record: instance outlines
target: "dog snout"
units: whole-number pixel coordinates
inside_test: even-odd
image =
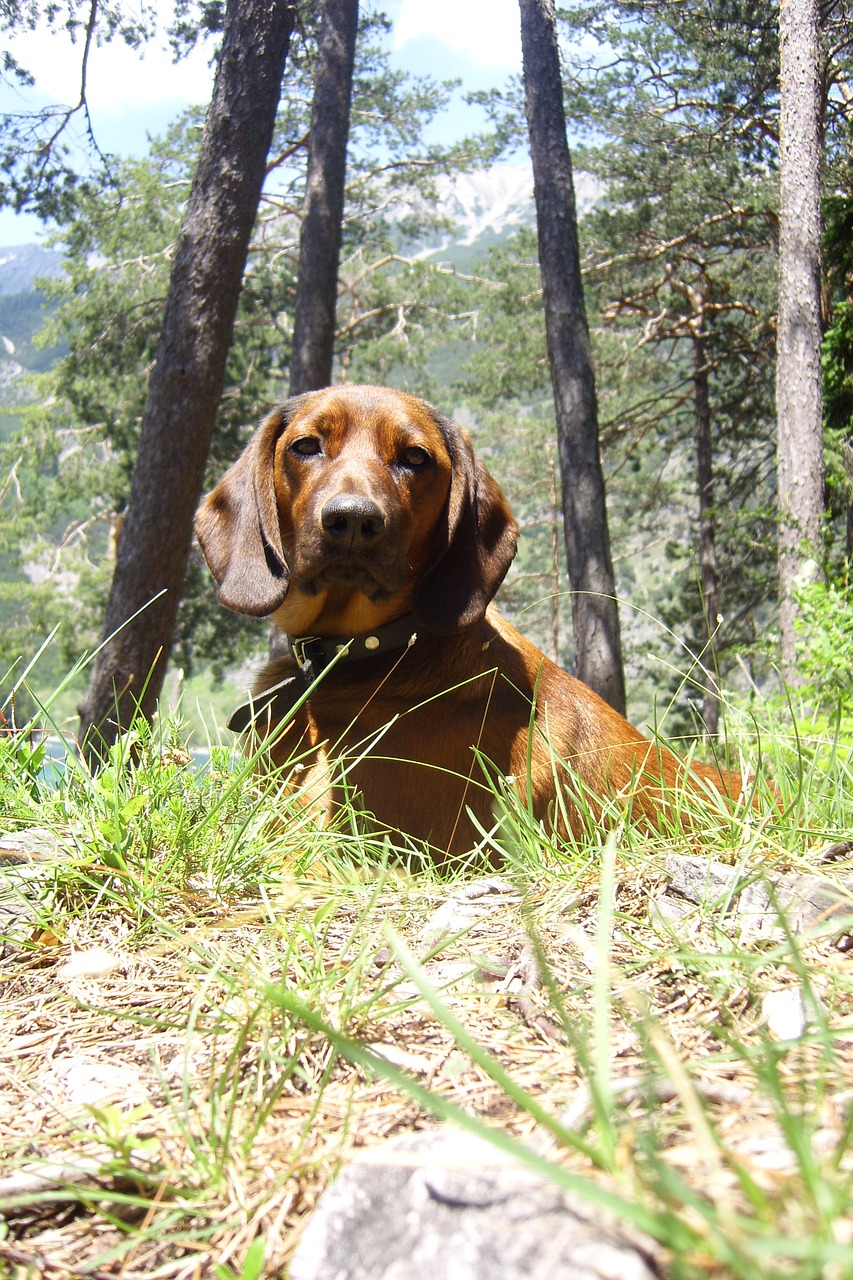
[[[383,512],[375,502],[360,495],[343,493],[327,501],[321,510],[321,523],[325,532],[333,541],[355,549],[364,548],[378,541],[385,531],[386,521]]]

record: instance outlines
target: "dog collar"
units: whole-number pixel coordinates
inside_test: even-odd
[[[226,727],[235,732],[242,732],[263,718],[271,721],[281,719],[302,700],[315,680],[333,663],[337,665],[356,663],[386,653],[407,648],[417,639],[413,616],[409,614],[372,630],[352,637],[287,636],[288,647],[299,668],[297,672],[240,705],[229,717]]]
[[[290,652],[303,672],[311,679],[315,679],[336,659],[338,664],[358,662],[388,652],[408,647],[417,638],[413,615],[409,614],[385,624],[373,630],[349,638],[341,637],[319,637],[315,636],[287,637]]]

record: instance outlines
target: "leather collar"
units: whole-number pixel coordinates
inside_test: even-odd
[[[351,637],[318,637],[314,636],[286,637],[290,651],[300,668],[313,681],[337,658],[336,665],[357,662],[389,652],[408,647],[416,638],[416,629],[413,615],[409,614],[367,632]]]
[[[408,648],[417,638],[413,615],[409,614],[370,631],[351,637],[287,636],[288,647],[299,668],[297,672],[258,694],[236,708],[227,721],[227,728],[239,733],[257,724],[261,718],[271,721],[281,719],[303,701],[313,683],[328,667],[361,662],[385,653]]]

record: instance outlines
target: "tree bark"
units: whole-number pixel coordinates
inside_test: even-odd
[[[300,235],[289,387],[291,397],[329,385],[332,381],[339,265],[346,183],[346,164],[359,7],[358,0],[325,0],[321,19],[308,148],[306,186]],[[289,652],[286,638],[275,624],[270,624],[268,646],[270,658],[283,657]]]
[[[552,446],[550,440],[546,445],[549,497],[549,526],[551,542],[551,564],[550,585],[551,589],[550,608],[550,656],[556,665],[560,663],[560,581],[561,573],[559,548],[562,513],[558,499],[556,469],[554,462]]]
[[[575,198],[567,138],[553,0],[520,0],[521,29],[526,110],[537,215],[537,229],[549,358],[556,413],[568,569],[573,593],[572,606],[577,676],[624,715],[625,693],[619,624],[598,435],[597,407],[590,338],[586,319],[580,267]]]
[[[332,379],[338,275],[345,191],[346,162],[359,5],[357,0],[325,0],[322,15],[309,140],[306,190],[301,231],[290,377],[290,395],[296,395],[329,385]]]
[[[848,562],[853,564],[853,433],[841,445],[841,456],[846,478],[845,523],[845,557]]]
[[[824,497],[824,482],[820,348],[820,126],[819,13],[817,0],[780,0],[780,193],[779,300],[777,350],[777,390],[780,623],[781,670],[786,681],[796,680],[795,629],[796,609],[795,588],[821,577],[820,528]]]
[[[720,701],[717,683],[716,638],[719,611],[718,574],[715,539],[713,449],[709,392],[709,382],[704,335],[698,331],[693,338],[695,424],[699,513],[699,568],[706,641],[703,657],[704,676],[703,719],[706,733],[711,736],[718,734]]]
[[[262,189],[296,5],[279,0],[228,0],[220,59],[184,221],[175,248],[163,325],[142,425],[140,443],[104,626],[105,639],[93,665],[89,686],[80,708],[80,740],[87,758],[95,761],[138,711],[151,718],[163,680],[185,578],[194,514],[202,490],[204,470],[219,404],[247,252]]]

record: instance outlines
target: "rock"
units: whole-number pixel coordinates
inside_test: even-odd
[[[773,1036],[783,1041],[800,1039],[813,1019],[806,1007],[806,1003],[801,987],[784,987],[769,992],[763,997],[762,1010],[766,1024]]]
[[[656,915],[670,921],[677,919],[679,909],[671,904],[687,902],[706,908],[718,908],[730,911],[739,918],[744,936],[778,938],[785,935],[778,917],[779,910],[784,912],[788,928],[795,933],[814,931],[845,934],[853,921],[853,881],[849,878],[834,880],[816,875],[796,873],[782,874],[769,870],[758,879],[734,867],[697,856],[671,855],[665,859],[665,869],[670,881],[667,894],[655,903]]]
[[[665,858],[664,867],[670,882],[670,890],[693,904],[702,905],[713,905],[733,893],[740,877],[737,869],[699,856],[681,855],[670,855]]]
[[[578,1197],[571,1197],[550,1181],[488,1143],[452,1129],[411,1134],[370,1152],[347,1167],[322,1197],[302,1236],[291,1265],[291,1280],[480,1280],[653,1280],[660,1276],[651,1242],[635,1238]]]
[[[451,893],[426,921],[421,930],[421,941],[428,946],[433,946],[454,935],[468,932],[493,916],[496,911],[506,910],[507,904],[518,901],[518,894],[511,884],[499,877],[487,877],[472,882]]]
[[[0,957],[23,942],[31,932],[38,918],[38,901],[46,893],[52,878],[52,869],[57,863],[68,860],[71,855],[63,845],[57,832],[47,828],[33,827],[14,832],[0,832]]]
[[[70,981],[75,979],[105,977],[115,970],[129,965],[130,957],[123,958],[102,947],[93,947],[80,951],[73,951],[66,963],[61,966],[56,975],[60,980]]]
[[[828,925],[828,932],[846,931],[853,922],[853,881],[834,882],[812,874],[796,874],[778,875],[770,873],[767,877],[746,886],[738,899],[737,910],[749,932],[755,936],[779,936],[778,910],[784,911],[789,928],[794,932],[802,933]]]
[[[42,827],[31,827],[12,832],[0,832],[0,864],[14,865],[38,863],[52,863],[69,860],[70,855],[55,830]]]
[[[660,923],[665,927],[681,921],[687,916],[695,914],[695,904],[687,899],[667,893],[660,897],[652,900],[650,904],[650,916],[655,924]]]

